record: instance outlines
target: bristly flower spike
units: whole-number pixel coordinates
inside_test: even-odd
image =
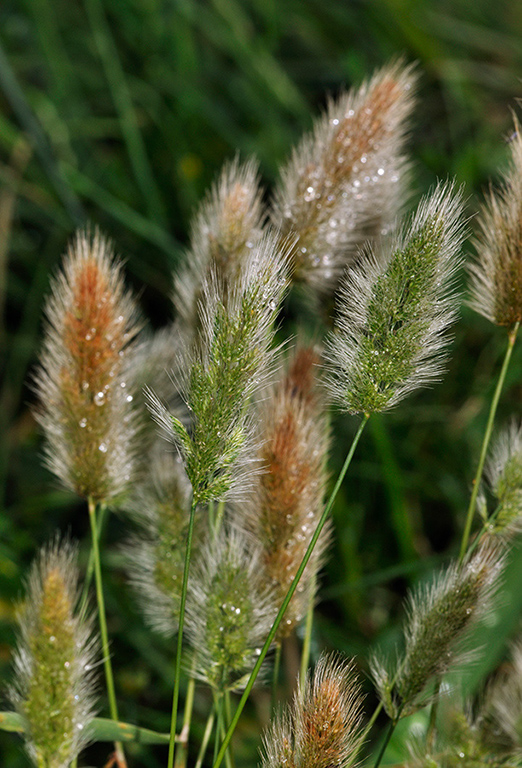
[[[515,122],[515,134],[510,144],[511,154],[511,166],[504,176],[504,186],[497,192],[491,191],[479,218],[480,232],[475,241],[478,258],[470,267],[471,283],[471,307],[495,324],[509,328],[522,321],[522,137],[517,120]]]
[[[188,407],[192,420],[188,430],[177,417],[173,416],[153,393],[149,392],[149,401],[152,415],[180,450],[193,491],[193,505],[224,498],[243,489],[248,474],[247,465],[252,463],[252,429],[249,413],[251,399],[271,370],[275,354],[272,347],[275,319],[287,284],[285,259],[279,248],[274,234],[266,236],[250,253],[237,280],[230,287],[227,302],[223,300],[222,284],[213,270],[203,284],[199,308],[201,325],[198,337],[179,364],[175,373],[180,391]]]
[[[320,357],[313,347],[301,346],[291,357],[286,373],[262,403],[259,435],[262,442],[259,457],[262,470],[256,477],[252,497],[248,503],[237,506],[238,525],[246,525],[260,543],[263,567],[268,584],[274,586],[278,609],[283,601],[296,573],[323,511],[323,502],[326,479],[326,467],[329,439],[326,411],[316,378]],[[329,540],[328,524],[324,529],[278,631],[278,640],[288,635],[303,617],[313,597],[309,592],[316,587],[316,576]]]
[[[92,671],[95,660],[97,645],[92,636],[92,622],[76,611],[78,592],[78,573],[76,563],[76,550],[70,543],[57,541],[42,549],[30,572],[25,603],[19,617],[20,635],[18,648],[14,658],[16,677],[11,696],[16,709],[24,718],[27,724],[27,748],[30,756],[38,768],[67,768],[89,740],[89,725],[94,715],[94,680]]]
[[[179,457],[165,451],[165,442],[154,447],[150,455],[151,469],[149,477],[139,485],[128,499],[125,506],[140,528],[123,548],[130,582],[134,589],[146,620],[154,630],[169,638],[177,632],[190,505],[191,489]],[[201,536],[197,518],[193,549],[197,552]]]
[[[372,661],[372,673],[386,711],[394,721],[415,711],[426,703],[425,689],[435,675],[442,675],[457,661],[462,650],[462,641],[470,627],[488,611],[504,565],[504,561],[499,547],[483,546],[463,565],[453,564],[443,571],[433,582],[410,594],[408,608],[408,616],[405,628],[405,647],[402,657],[395,660],[393,667],[375,656]]]
[[[379,70],[369,82],[329,103],[326,114],[319,119],[312,133],[304,137],[284,169],[272,206],[272,221],[284,236],[296,233],[298,240],[292,254],[295,279],[303,281],[322,292],[334,289],[343,269],[353,261],[359,248],[369,239],[378,239],[386,233],[398,214],[404,191],[408,164],[403,154],[407,124],[413,105],[413,93],[416,79],[411,66],[396,63]]]
[[[197,305],[201,297],[202,283],[212,270],[216,273],[224,291],[224,300],[228,291],[238,280],[251,251],[259,242],[262,236],[265,217],[256,163],[251,160],[241,165],[237,158],[224,166],[219,178],[199,208],[191,227],[191,245],[184,268],[175,276],[174,289],[174,305],[179,316],[187,328],[195,328],[197,324]]]
[[[453,286],[455,273],[460,263],[460,247],[464,234],[461,193],[455,191],[452,183],[440,185],[421,201],[415,214],[387,243],[383,243],[378,251],[367,250],[356,265],[347,271],[338,295],[338,313],[335,330],[329,336],[326,347],[327,373],[326,384],[333,399],[345,412],[370,414],[392,407],[411,391],[438,379],[443,368],[444,348],[449,342],[445,331],[455,318],[458,298]]]
[[[92,238],[88,233],[79,232],[69,247],[62,271],[55,280],[46,307],[47,326],[43,350],[35,381],[40,403],[37,416],[45,431],[47,464],[63,483],[81,496],[107,503],[120,496],[129,486],[136,455],[135,436],[137,427],[133,399],[124,374],[126,359],[131,353],[133,341],[139,329],[135,304],[125,289],[120,266],[115,260],[108,242],[97,231]]]
[[[262,576],[259,550],[252,538],[236,531],[222,529],[216,537],[211,535],[192,566],[187,603],[186,628],[188,638],[195,649],[197,662],[196,675],[220,693],[230,690],[238,690],[243,687],[254,665],[264,640],[271,626],[277,610],[273,595]]]
[[[264,751],[263,768],[344,768],[351,765],[361,745],[362,697],[353,662],[346,661],[335,655],[322,655],[317,664],[313,676],[306,679],[303,693],[297,693],[290,707],[281,715],[277,715],[264,738]]]
[[[494,518],[489,521],[488,527],[490,533],[509,536],[519,531],[522,525],[522,425],[512,422],[507,428],[503,430],[492,447],[489,460],[484,470],[491,489],[496,498],[498,505],[493,514]]]

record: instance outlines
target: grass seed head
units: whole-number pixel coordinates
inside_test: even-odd
[[[78,577],[75,548],[69,543],[56,541],[41,551],[30,572],[25,602],[19,617],[20,637],[15,659],[16,679],[11,694],[16,709],[27,721],[27,750],[36,765],[43,768],[67,768],[89,739],[88,727],[94,715],[94,683],[92,671],[96,648],[91,632],[91,622],[78,614],[75,609],[78,593]]]
[[[137,422],[134,397],[125,375],[127,359],[132,355],[134,339],[139,329],[134,302],[124,288],[121,267],[115,260],[108,242],[97,232],[93,237],[81,231],[70,245],[61,274],[55,280],[46,307],[47,324],[44,346],[35,380],[39,401],[37,416],[44,429],[46,440],[46,456],[48,465],[65,485],[84,497],[91,497],[97,501],[110,502],[128,488],[135,463]]]
[[[245,685],[277,612],[274,599],[261,576],[259,553],[256,543],[249,537],[236,531],[231,532],[225,529],[216,537],[211,536],[193,566],[187,600],[186,629],[188,638],[197,652],[197,676],[221,692],[227,690],[237,690]]]
[[[515,123],[515,133],[510,144],[511,154],[511,164],[503,179],[503,187],[496,192],[491,190],[478,218],[480,230],[475,242],[477,260],[470,266],[471,286],[471,307],[495,324],[510,328],[516,323],[522,321],[522,138],[517,121]]]
[[[459,252],[464,233],[461,194],[455,191],[451,183],[439,186],[420,203],[414,216],[378,251],[368,250],[358,264],[347,271],[338,295],[338,313],[335,330],[329,335],[326,351],[327,365],[326,384],[332,398],[342,409],[352,413],[369,413],[381,411],[394,405],[411,391],[439,378],[445,357],[443,351],[448,342],[446,329],[455,319],[458,298],[453,287],[453,280],[460,261]]]
[[[272,221],[284,236],[297,233],[298,239],[292,254],[294,277],[309,284],[322,292],[333,290],[343,270],[356,256],[357,250],[365,241],[378,239],[387,231],[397,215],[402,200],[408,164],[403,153],[408,120],[413,104],[413,92],[416,79],[411,66],[396,63],[383,68],[357,90],[351,91],[330,102],[326,112],[317,122],[313,131],[302,140],[295,150],[289,163],[283,170],[272,208]]]
[[[142,484],[138,485],[127,501],[126,508],[133,516],[139,527],[124,549],[128,575],[148,624],[156,631],[168,637],[177,632],[190,506],[191,488],[179,457],[166,453],[164,444],[156,446],[151,455],[151,475]],[[201,535],[201,520],[196,519],[193,551],[196,555]]]
[[[285,713],[276,717],[264,739],[264,753],[263,768],[330,768],[335,765],[341,768],[350,765],[360,746],[362,715],[362,697],[353,662],[346,661],[335,655],[322,655],[317,664],[313,676],[306,678],[303,692],[295,694],[293,702]]]

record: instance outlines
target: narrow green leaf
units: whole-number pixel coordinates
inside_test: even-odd
[[[105,741],[136,742],[144,744],[167,744],[169,740],[169,734],[160,733],[134,725],[103,718],[95,718],[89,726],[90,732],[94,741]],[[23,733],[26,728],[24,718],[16,712],[0,712],[0,730]]]

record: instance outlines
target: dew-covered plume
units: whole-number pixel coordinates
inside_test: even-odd
[[[240,524],[246,525],[260,543],[263,566],[267,582],[273,586],[279,607],[283,601],[303,558],[323,510],[323,502],[326,479],[326,467],[329,439],[326,411],[316,378],[320,360],[319,355],[313,347],[300,346],[292,355],[285,371],[280,380],[267,395],[260,409],[260,425],[259,434],[262,444],[258,456],[262,470],[256,477],[251,500],[239,507],[237,516]],[[329,526],[324,530],[286,612],[278,633],[278,639],[288,635],[303,617],[313,597],[310,590],[315,590],[316,578],[329,538]]]
[[[471,307],[495,324],[510,328],[516,323],[522,321],[522,137],[516,121],[514,135],[510,144],[511,154],[511,164],[503,179],[503,186],[497,191],[491,190],[478,218],[479,233],[475,241],[477,260],[470,266],[471,284]]]
[[[404,147],[416,79],[411,66],[396,63],[383,68],[357,90],[353,90],[330,101],[326,112],[317,122],[312,132],[304,137],[281,174],[281,179],[274,196],[271,219],[283,236],[298,234],[298,239],[292,254],[295,279],[303,281],[322,292],[332,290],[345,267],[353,261],[359,248],[365,241],[379,238],[388,231],[403,203],[408,164],[404,155]]]
[[[463,648],[462,642],[471,626],[486,613],[491,604],[491,599],[497,587],[503,566],[503,560],[499,547],[485,546],[478,549],[464,565],[452,564],[441,572],[431,583],[422,586],[410,594],[404,631],[405,643],[404,651],[394,661],[384,661],[376,655],[372,660],[372,672],[380,697],[390,717],[395,720],[417,710],[426,703],[426,686],[435,676],[444,674],[458,660]]]
[[[175,277],[173,298],[176,311],[187,328],[197,327],[197,306],[202,294],[202,284],[211,271],[215,273],[222,285],[225,297],[228,291],[239,279],[250,252],[259,241],[263,233],[264,213],[256,163],[251,160],[242,165],[237,158],[224,167],[218,179],[196,213],[191,228],[190,249],[187,254],[185,265]]]
[[[132,351],[138,328],[135,303],[125,288],[120,263],[116,261],[108,242],[97,232],[92,236],[80,231],[70,245],[61,272],[53,282],[52,291],[45,308],[46,317],[45,340],[35,381],[39,402],[37,417],[45,430],[47,464],[65,485],[84,497],[90,497],[96,501],[110,502],[126,490],[131,479],[136,455],[135,437],[137,428],[134,398],[136,394],[128,384],[125,373],[127,361]]]
[[[271,370],[274,359],[273,343],[275,319],[287,284],[285,259],[279,250],[276,236],[268,235],[250,251],[237,280],[230,286],[226,303],[223,299],[223,286],[218,274],[212,270],[203,283],[200,304],[200,329],[195,342],[180,360],[174,374],[180,392],[190,412],[191,422],[187,429],[177,417],[171,414],[154,394],[148,393],[152,415],[180,450],[192,486],[195,504],[223,498],[244,488],[255,453],[252,443],[253,428],[249,411],[251,400]]]
[[[361,745],[362,699],[360,687],[356,677],[354,664],[335,655],[322,654],[312,675],[307,676],[303,692],[295,694],[293,702],[283,713],[276,716],[263,740],[264,750],[262,768],[347,768],[355,758]]]
[[[196,651],[196,675],[218,691],[237,690],[244,686],[255,663],[277,612],[273,596],[262,576],[260,554],[256,543],[250,536],[224,528],[216,536],[211,535],[193,563],[187,601],[186,628],[187,636]]]
[[[156,631],[168,637],[177,632],[188,525],[191,494],[190,484],[178,455],[167,453],[164,442],[155,446],[150,456],[150,474],[134,489],[125,506],[135,519],[138,529],[124,549],[128,575],[148,624]],[[193,550],[197,552],[202,534],[199,517],[196,524]]]
[[[56,541],[41,550],[30,571],[25,601],[19,615],[19,644],[14,658],[15,681],[11,691],[11,697],[15,708],[27,721],[26,744],[29,755],[38,768],[67,768],[89,740],[89,724],[94,716],[95,688],[92,670],[96,655],[96,644],[93,639],[91,621],[77,611],[78,585],[77,557],[76,549],[69,543]]]
[[[414,389],[432,382],[440,376],[445,359],[444,351],[449,339],[445,331],[455,319],[458,299],[454,286],[454,275],[460,263],[460,248],[464,233],[461,194],[449,183],[440,185],[421,201],[415,213],[394,236],[381,244],[377,250],[367,249],[357,264],[346,272],[337,297],[337,313],[335,329],[329,336],[326,349],[327,367],[326,383],[333,400],[344,410],[353,413],[379,412],[394,405]]]

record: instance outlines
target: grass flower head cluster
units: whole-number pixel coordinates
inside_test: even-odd
[[[77,756],[88,740],[114,743],[105,765],[125,768],[143,757],[141,750],[168,745],[167,768],[254,764],[236,728],[257,680],[272,690],[257,690],[255,701],[259,721],[273,719],[263,739],[261,768],[340,768],[381,763],[391,741],[400,752],[402,765],[431,767],[520,765],[522,729],[522,655],[518,644],[504,674],[498,674],[469,705],[444,696],[468,651],[475,652],[472,630],[491,615],[522,519],[522,433],[515,421],[488,450],[498,404],[522,317],[522,145],[518,129],[511,144],[512,164],[500,193],[492,193],[481,212],[477,262],[471,267],[473,307],[508,332],[508,346],[491,404],[467,512],[462,509],[460,553],[454,540],[438,573],[407,593],[402,644],[391,654],[376,650],[387,631],[379,617],[393,615],[389,598],[360,616],[360,585],[369,579],[380,587],[387,572],[416,581],[432,567],[419,553],[428,540],[412,534],[409,558],[403,569],[379,570],[374,553],[367,574],[340,556],[336,566],[363,654],[352,662],[320,648],[336,637],[348,648],[355,635],[314,620],[328,546],[338,553],[334,520],[349,519],[344,531],[354,562],[357,544],[374,525],[356,494],[368,471],[347,475],[368,420],[375,420],[374,448],[388,443],[383,422],[373,415],[391,409],[418,388],[439,380],[448,356],[450,327],[458,315],[457,279],[467,227],[464,194],[454,181],[440,182],[405,216],[409,162],[405,146],[416,81],[413,68],[397,61],[381,69],[362,86],[331,100],[312,130],[295,148],[270,199],[262,192],[256,162],[230,161],[194,216],[185,262],[174,277],[175,318],[167,327],[142,333],[134,301],[124,285],[122,265],[100,233],[80,232],[72,242],[46,305],[45,340],[35,380],[48,465],[65,486],[88,500],[91,546],[80,604],[75,549],[57,538],[42,551],[30,574],[14,662],[13,711],[0,713],[0,727],[22,732],[36,768],[77,768]],[[117,705],[126,681],[111,672],[118,655],[111,641],[102,572],[124,562],[146,625],[167,639],[157,652],[143,627],[127,628],[135,651],[145,650],[136,667],[152,661],[173,687],[169,732],[157,730],[166,713],[148,712],[148,728],[121,719]],[[85,613],[91,579],[95,588],[108,712],[93,716],[93,666],[97,646]],[[135,527],[117,557],[104,557],[107,507],[124,509]],[[389,498],[393,530],[400,541],[409,510],[401,510],[401,483],[394,477]],[[292,291],[301,282],[313,316],[314,342],[305,333],[312,319],[295,316]],[[405,747],[401,719],[413,714],[428,725]],[[369,670],[377,690],[363,694],[357,668]],[[108,531],[116,536],[128,522],[123,516]],[[140,715],[143,709],[125,704],[120,711]],[[343,411],[336,422],[329,415],[331,404]],[[387,538],[388,522],[382,520],[380,542]],[[366,722],[363,713],[374,701],[376,709]],[[108,614],[119,605],[111,590]]]

